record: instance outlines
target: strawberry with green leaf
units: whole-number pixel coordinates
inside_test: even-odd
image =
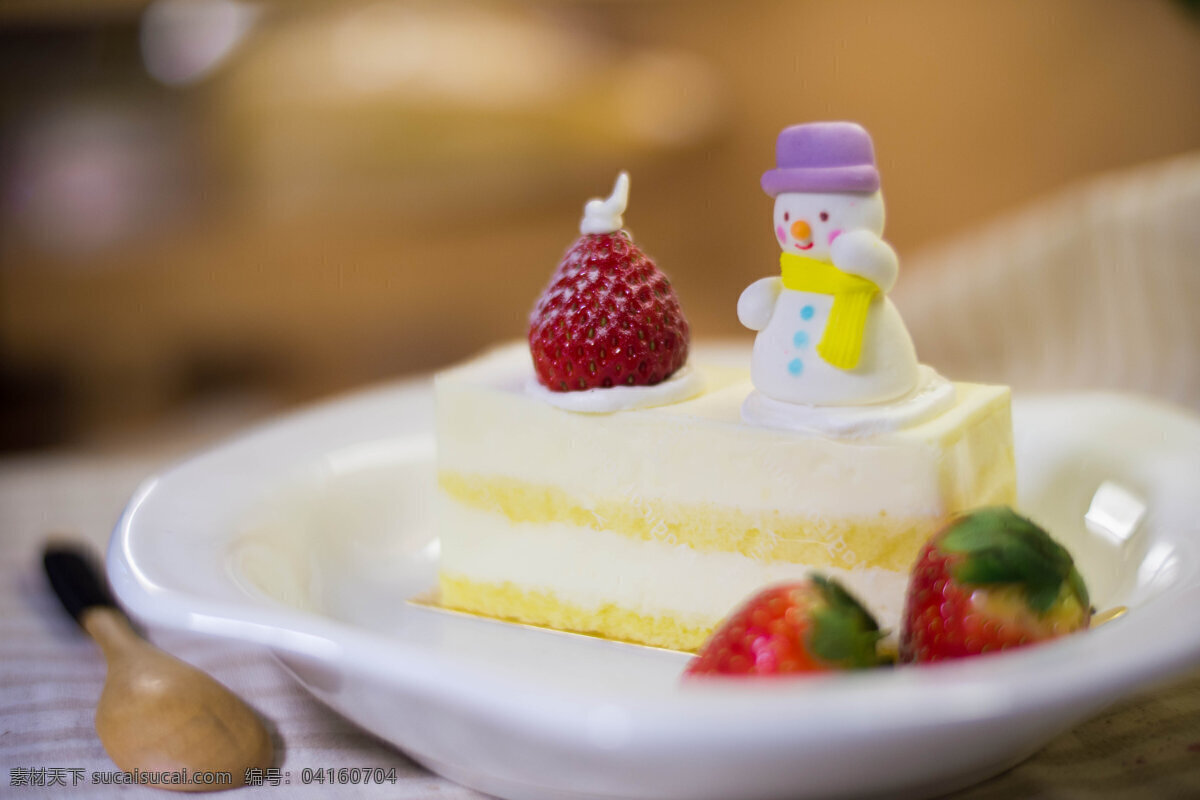
[[[900,642],[900,658],[907,662],[928,662],[959,658],[1024,646],[1088,628],[1091,612],[1086,586],[1069,553],[1036,524],[1003,506],[979,510],[954,519],[924,546],[910,575]]]
[[[813,574],[808,580],[773,586],[754,595],[721,624],[686,669],[685,676],[732,675],[774,675],[868,668],[891,663],[878,652],[877,646],[883,635],[871,614],[836,581]]]

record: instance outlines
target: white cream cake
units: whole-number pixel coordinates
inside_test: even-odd
[[[696,650],[725,614],[761,586],[817,570],[842,580],[890,628],[899,617],[907,572],[921,545],[950,514],[977,506],[1013,503],[1015,492],[1009,389],[958,382],[952,408],[919,425],[863,438],[837,439],[747,425],[739,409],[752,388],[748,371],[695,364],[707,387],[698,396],[665,406],[603,414],[578,413],[553,406],[525,391],[533,369],[524,343],[498,349],[435,378],[441,602],[447,607],[538,625],[682,650]]]
[[[779,273],[753,282],[737,301],[738,319],[757,336],[743,368],[720,367],[689,358],[689,327],[670,282],[621,226],[630,184],[622,173],[610,198],[588,202],[579,232],[531,314],[528,342],[506,346],[436,376],[441,603],[447,607],[520,622],[681,650],[696,650],[739,603],[768,584],[805,577],[814,570],[839,580],[875,613],[884,628],[897,628],[909,570],[924,542],[956,512],[1016,502],[1009,389],[997,386],[949,382],[920,363],[901,317],[886,295],[897,279],[899,259],[882,237],[884,212],[873,146],[865,130],[851,123],[816,123],[787,127],[776,142],[777,166],[762,175],[762,188],[775,199],[773,224],[781,252]]]

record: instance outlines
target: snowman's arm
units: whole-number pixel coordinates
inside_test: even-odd
[[[755,281],[743,291],[738,300],[737,309],[739,321],[747,328],[757,331],[763,330],[769,322],[773,313],[776,301],[782,288],[782,282],[779,276],[772,276]]]
[[[873,282],[886,294],[894,285],[898,275],[898,259],[892,248],[880,238],[867,230],[857,230],[845,233],[836,238],[830,248],[830,254],[835,266],[844,272],[860,276]]]

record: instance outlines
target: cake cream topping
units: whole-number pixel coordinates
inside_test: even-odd
[[[629,194],[630,180],[627,172],[621,172],[617,177],[612,194],[607,199],[591,199],[585,206],[585,212],[580,225],[581,235],[613,233],[623,228],[623,214],[627,207]]]
[[[780,274],[758,280],[745,289],[736,305],[740,322],[757,332],[751,358],[752,392],[741,407],[742,420],[751,425],[838,437],[863,437],[915,425],[949,408],[954,403],[954,386],[920,363],[904,322],[887,295],[897,280],[898,256],[883,239],[884,207],[873,144],[867,131],[852,122],[825,122],[790,126],[777,137],[776,166],[762,175],[762,189],[775,199],[774,226],[780,252]],[[671,287],[622,228],[630,187],[629,174],[621,172],[609,197],[588,200],[580,225],[581,237],[564,258],[531,316],[529,339],[536,373],[525,391],[556,407],[584,413],[606,413],[659,406],[688,399],[703,390],[694,371],[685,368],[688,329]],[[657,295],[667,304],[650,306]]]
[[[666,405],[684,401],[697,396],[703,391],[705,383],[699,372],[686,365],[674,373],[666,380],[652,386],[616,386],[569,392],[555,392],[546,388],[531,376],[525,384],[526,393],[559,408],[580,413],[611,413]]]
[[[849,438],[865,437],[891,432],[915,425],[937,416],[952,407],[955,401],[955,386],[927,365],[920,365],[918,384],[908,395],[893,401],[871,405],[822,407],[783,402],[756,391],[747,397],[741,408],[742,419],[752,425],[819,435]]]

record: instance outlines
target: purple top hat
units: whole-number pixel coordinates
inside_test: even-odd
[[[866,130],[858,124],[847,122],[819,122],[791,126],[781,131],[776,144],[776,167],[764,173],[761,180],[762,189],[772,197],[784,192],[841,192],[872,193],[880,188],[880,180],[871,139]]]

